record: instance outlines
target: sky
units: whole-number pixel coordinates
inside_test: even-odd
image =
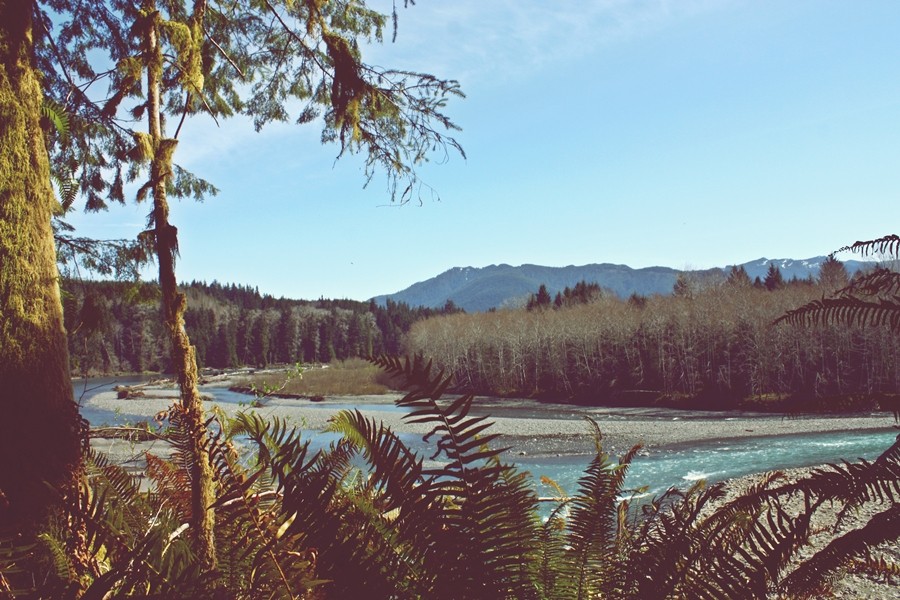
[[[278,124],[257,133],[243,117],[220,123],[200,116],[184,124],[174,161],[215,184],[221,192],[203,202],[176,200],[170,218],[179,231],[178,279],[247,284],[275,297],[365,299],[398,291],[455,267],[532,264],[558,266],[604,263],[696,269],[742,263],[762,257],[802,259],[826,254],[846,244],[897,232],[900,208],[900,48],[896,35],[900,3],[893,0],[554,0],[420,0],[400,12],[397,40],[364,50],[370,63],[427,72],[458,80],[467,98],[451,100],[445,112],[463,129],[455,134],[468,156],[435,154],[418,174],[435,192],[403,206],[392,204],[383,178],[376,177],[366,188],[361,157],[345,156],[336,161],[338,147],[321,144],[318,125]],[[144,228],[150,205],[130,203],[104,213],[76,214],[70,220],[79,234],[101,238],[132,238]],[[369,5],[390,12],[391,0],[374,0]]]

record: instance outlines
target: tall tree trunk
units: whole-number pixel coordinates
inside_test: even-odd
[[[191,344],[184,325],[186,296],[178,291],[175,270],[175,257],[177,253],[177,229],[168,222],[167,182],[172,175],[172,158],[177,142],[163,137],[160,97],[162,73],[162,54],[159,43],[154,0],[149,0],[145,5],[154,20],[147,30],[147,74],[149,133],[154,151],[150,172],[154,207],[153,216],[164,322],[172,345],[172,360],[180,388],[180,418],[191,436],[190,461],[191,466],[192,502],[191,528],[198,557],[206,568],[212,569],[216,567],[214,536],[214,514],[211,507],[215,500],[214,484],[212,468],[204,448],[207,435],[204,423],[202,404],[197,386],[198,375],[195,350]]]
[[[33,59],[32,3],[19,0],[0,0],[0,412],[0,529],[27,529],[39,521],[61,498],[46,484],[63,491],[77,480],[82,454],[83,429],[74,399],[69,371],[66,334],[64,330],[51,217],[54,197],[50,182],[48,156],[40,123],[42,95]]]

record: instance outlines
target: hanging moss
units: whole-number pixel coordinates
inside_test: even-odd
[[[118,70],[124,79],[134,81],[140,80],[142,73],[142,68],[141,61],[135,57],[128,57],[121,60],[117,65]]]
[[[171,167],[175,150],[177,146],[177,140],[170,138],[164,138],[159,141],[156,151],[155,159],[164,166],[161,170],[171,171]]]
[[[187,88],[198,94],[203,87],[204,77],[202,72],[201,47],[202,38],[194,34],[188,25],[174,21],[162,20],[160,24],[160,31],[174,48],[179,66],[178,80]],[[198,27],[196,33],[202,33],[202,29]]]
[[[152,138],[148,134],[141,132],[133,132],[133,138],[136,144],[129,153],[128,157],[132,160],[141,164],[145,164],[151,160],[153,156]]]

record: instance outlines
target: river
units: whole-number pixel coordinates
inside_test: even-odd
[[[627,482],[634,487],[646,486],[648,495],[657,495],[672,486],[687,487],[701,478],[713,482],[770,470],[809,466],[860,458],[873,459],[890,446],[898,432],[887,428],[891,425],[891,417],[885,417],[885,430],[877,432],[847,432],[768,436],[699,442],[669,446],[641,454],[633,461]],[[570,493],[574,492],[590,457],[581,455],[553,457],[510,456],[506,458],[532,473],[536,482],[545,474]],[[527,401],[511,409],[505,401],[485,399],[493,416],[515,415],[534,419],[547,418],[581,418],[569,407],[558,405],[554,407]],[[596,411],[599,419],[680,419],[709,418],[710,413],[677,411],[657,409],[611,409]],[[131,384],[146,381],[149,377],[133,376],[73,381],[76,399],[84,400],[94,394],[110,390],[117,384]],[[145,417],[85,407],[82,415],[94,425],[134,422]],[[203,393],[212,394],[217,402],[228,404],[247,404],[250,397],[222,388],[204,388]],[[335,440],[334,436],[311,431],[310,436],[314,445],[321,446]],[[339,403],[330,401],[316,406],[333,411],[357,406],[351,401]],[[426,451],[418,435],[402,434],[401,438],[416,450]],[[365,409],[390,412],[405,412],[393,404],[367,405]],[[554,495],[551,489],[544,489],[539,483],[538,495]],[[740,417],[751,420],[759,415],[749,413]]]

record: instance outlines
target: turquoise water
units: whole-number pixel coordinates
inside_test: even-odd
[[[885,417],[885,429],[877,432],[844,432],[760,437],[693,443],[652,450],[636,457],[632,464],[627,481],[629,487],[636,488],[646,486],[648,495],[658,495],[673,486],[685,488],[702,478],[712,482],[770,470],[809,466],[860,458],[873,459],[890,446],[898,432],[890,427],[891,417]],[[532,473],[539,495],[552,496],[556,493],[540,484],[540,476],[548,476],[570,493],[577,491],[577,482],[590,460],[589,456],[537,457],[508,456],[504,459]],[[149,378],[137,376],[88,380],[87,385],[81,380],[73,382],[76,399],[111,389],[116,385],[138,383]],[[81,414],[93,424],[134,422],[144,417],[84,408]],[[222,388],[205,388],[204,393],[212,393],[219,403],[247,403],[250,397]],[[527,407],[524,412],[531,418],[565,417],[564,412],[572,408]],[[653,410],[653,414],[639,414],[643,418],[707,418],[711,415]],[[410,446],[428,456],[430,452],[418,436],[405,434],[400,437]],[[330,411],[356,408],[355,404],[330,402],[319,405],[303,402],[306,407],[321,407]],[[310,432],[314,447],[321,447],[335,441],[336,435]],[[366,404],[367,410],[406,411],[393,405]],[[639,415],[621,414],[616,411],[598,418],[626,418]],[[522,411],[508,408],[509,415],[523,415]],[[490,411],[496,415],[498,411],[495,405]],[[573,413],[572,418],[581,418]]]
[[[687,488],[701,478],[713,482],[765,471],[810,466],[863,458],[872,460],[888,448],[896,438],[898,431],[888,429],[878,432],[842,432],[763,437],[734,440],[695,443],[656,450],[648,455],[635,457],[626,480],[630,488],[648,486],[647,494],[655,497],[671,487]],[[541,474],[556,480],[569,494],[577,491],[577,483],[589,461],[588,457],[559,457],[557,458],[514,460],[520,467],[531,472],[539,486],[539,495],[554,496],[554,492],[539,483]]]
[[[73,379],[73,387],[74,397],[80,408],[81,415],[93,426],[108,425],[119,425],[127,423],[135,423],[146,419],[146,417],[138,414],[117,413],[110,411],[96,409],[83,406],[89,398],[99,393],[113,390],[116,385],[131,385],[161,378],[157,376],[133,375],[135,376],[124,376],[80,379]]]

